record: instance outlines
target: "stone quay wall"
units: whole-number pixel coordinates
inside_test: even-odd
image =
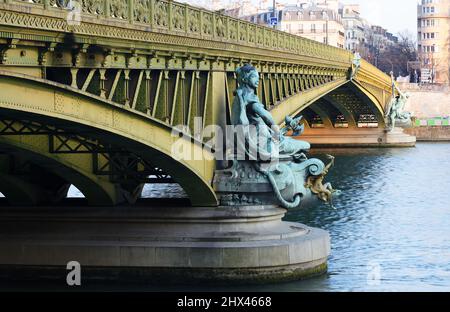
[[[424,85],[405,83],[400,83],[399,87],[403,92],[408,92],[411,96],[404,110],[411,112],[414,117],[414,125],[411,129],[406,129],[405,133],[416,136],[418,141],[450,141],[450,86],[446,85]]]
[[[408,111],[412,113],[414,117],[421,119],[425,119],[439,117],[450,117],[450,87],[447,85],[426,85],[410,84],[400,83],[399,88],[404,92],[408,92],[411,96],[405,108]]]
[[[410,135],[416,136],[417,141],[437,141],[435,142],[444,141],[450,141],[450,126],[423,126],[419,127],[413,127],[405,130],[404,132]]]

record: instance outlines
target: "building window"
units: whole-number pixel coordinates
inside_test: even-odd
[[[316,25],[315,24],[311,24],[311,33],[315,33],[316,31]]]

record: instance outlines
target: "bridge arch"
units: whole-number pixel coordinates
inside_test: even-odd
[[[60,177],[66,181],[66,187],[65,194],[60,194],[59,198],[55,198],[54,201],[63,200],[62,196],[66,195],[70,184],[76,185],[84,194],[90,205],[95,206],[105,206],[117,204],[120,200],[117,196],[120,196],[112,183],[108,183],[99,179],[93,174],[78,166],[77,162],[69,161],[72,157],[56,156],[51,154],[43,149],[44,146],[38,141],[33,143],[33,138],[21,136],[15,136],[11,138],[0,137],[0,150],[5,153],[12,155],[17,155],[42,168],[49,173]],[[0,174],[3,180],[0,184],[0,189],[8,200],[13,205],[39,205],[42,200],[44,204],[53,199],[49,199],[42,193],[48,190],[35,183],[21,179],[16,176],[11,176],[7,174]],[[43,180],[49,179],[47,174]]]
[[[307,93],[302,92],[294,95],[284,100],[272,109],[272,113],[278,123],[282,124],[286,115],[301,115],[303,111],[313,112],[320,117],[323,123],[326,128],[334,128],[333,116],[330,116],[326,109],[322,105],[330,105],[344,116],[350,127],[355,128],[358,126],[358,120],[360,115],[364,113],[371,114],[375,116],[380,127],[384,127],[385,123],[384,116],[384,106],[377,98],[361,85],[356,82],[342,79],[321,86]],[[348,98],[341,98],[345,96]]]
[[[149,116],[116,104],[112,102],[65,85],[23,75],[6,72],[0,72],[0,90],[7,90],[0,95],[0,115],[10,117],[41,121],[50,124],[65,126],[68,130],[87,133],[91,136],[110,142],[132,151],[147,159],[151,159],[153,163],[170,175],[176,182],[180,184],[188,195],[192,205],[199,206],[217,206],[217,199],[211,185],[215,167],[215,162],[209,157],[198,160],[192,159],[176,161],[171,157],[171,145],[180,138],[172,137],[172,128]],[[193,154],[204,155],[202,143],[191,144]]]

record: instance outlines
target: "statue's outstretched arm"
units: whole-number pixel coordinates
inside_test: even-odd
[[[252,105],[251,103],[253,112],[254,112],[263,119],[267,126],[271,127],[275,125],[275,122],[271,114],[260,104],[256,102],[252,103]]]
[[[400,90],[395,82],[393,82],[393,84],[396,91],[397,89],[397,91],[402,98],[405,97],[405,93],[404,93]]]

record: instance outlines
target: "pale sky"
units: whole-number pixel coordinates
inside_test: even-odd
[[[405,30],[409,30],[413,35],[417,35],[417,6],[418,0],[341,0],[342,3],[351,4],[361,4],[361,14],[363,18],[367,19],[370,23],[382,26],[390,32],[396,34]],[[205,1],[209,2],[211,0],[181,0],[182,2],[193,3],[205,3]],[[280,3],[296,3],[296,0],[276,0]],[[221,2],[226,3],[233,2],[233,0],[224,0]],[[259,3],[259,0],[252,0],[253,3]]]
[[[349,4],[361,4],[361,16],[368,20],[371,24],[377,24],[385,28],[390,32],[395,34],[403,31],[407,29],[413,34],[416,35],[417,31],[417,0],[340,0],[344,3]]]

